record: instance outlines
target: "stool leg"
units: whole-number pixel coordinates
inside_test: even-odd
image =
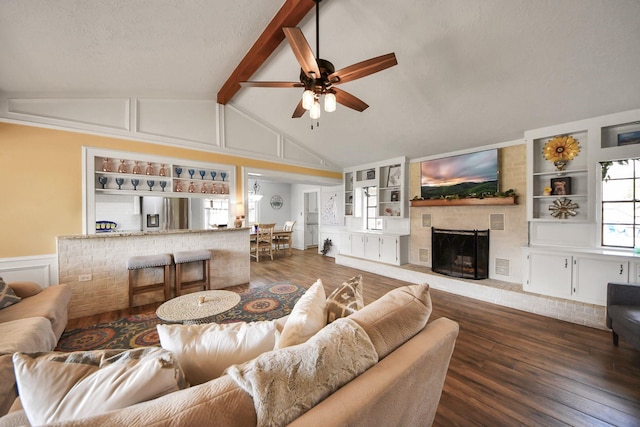
[[[133,275],[134,271],[133,270],[129,270],[128,274],[129,278],[129,308],[131,309],[133,306]]]
[[[208,290],[211,288],[210,279],[210,264],[209,260],[204,260],[203,270],[204,278],[203,278],[205,282],[204,290]]]
[[[170,265],[166,265],[164,268],[164,291],[165,301],[169,300],[170,298]]]
[[[181,264],[176,264],[175,274],[176,290],[176,296],[181,296],[182,292],[181,285],[182,287],[181,270]]]

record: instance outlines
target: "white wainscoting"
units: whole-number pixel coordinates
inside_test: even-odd
[[[38,283],[43,287],[58,284],[58,269],[57,254],[50,255],[32,256],[27,257],[5,258],[0,259],[0,276],[5,282],[26,281],[30,281]]]

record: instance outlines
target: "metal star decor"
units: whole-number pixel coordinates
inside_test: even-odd
[[[554,218],[563,219],[567,219],[568,216],[576,216],[579,205],[566,198],[562,198],[560,199],[556,199],[549,207],[551,214]]]

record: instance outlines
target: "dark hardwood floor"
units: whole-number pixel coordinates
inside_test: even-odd
[[[640,353],[621,340],[619,348],[612,345],[610,332],[581,326],[475,300],[431,289],[433,305],[432,319],[447,317],[459,323],[460,329],[434,426],[640,426]],[[327,293],[355,274],[363,274],[366,304],[390,290],[408,283],[334,264],[334,258],[323,257],[314,251],[294,251],[292,256],[279,256],[273,261],[251,262],[251,287],[287,280],[308,287],[318,278],[322,279]],[[70,321],[69,329],[128,316],[129,309]],[[135,313],[153,311],[158,304],[134,308]]]

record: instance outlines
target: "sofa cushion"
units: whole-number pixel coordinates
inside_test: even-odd
[[[71,289],[66,285],[56,285],[47,287],[37,294],[28,298],[23,298],[19,304],[15,304],[0,311],[0,322],[4,322],[14,320],[30,317],[44,317],[50,320],[55,336],[59,338],[64,330],[68,320],[68,306],[71,296]]]
[[[330,323],[339,318],[345,317],[364,307],[362,275],[357,275],[345,282],[331,293],[327,299],[327,322]]]
[[[275,321],[260,321],[249,323],[241,322],[225,324],[177,325],[156,325],[162,347],[173,352],[185,374],[187,381],[193,385],[200,384],[220,376],[226,368],[234,364],[242,363],[256,357],[262,353],[272,350],[275,346],[277,331]]]
[[[17,391],[12,359],[12,353],[8,353],[4,354],[0,354],[0,417],[5,414],[6,414],[9,409],[18,395]]]
[[[11,282],[9,285],[15,293],[15,294],[21,298],[27,298],[36,295],[42,291],[42,287],[38,284],[34,282]]]
[[[13,289],[7,285],[0,276],[0,309],[3,309],[19,302],[22,299],[18,296],[17,296]]]
[[[378,360],[375,349],[365,331],[355,322],[348,318],[342,318],[328,325],[303,344],[265,353],[242,365],[232,365],[226,373],[253,397],[259,426],[267,426],[286,425],[321,401],[336,390],[375,364]]]
[[[0,352],[44,352],[53,350],[57,343],[57,339],[52,330],[51,323],[48,319],[41,317],[29,317],[21,319],[0,323]]]
[[[372,340],[380,359],[383,358],[424,328],[431,313],[432,307],[429,291],[429,285],[424,284],[399,287],[390,291],[381,297],[348,317],[352,319],[362,326]]]
[[[302,296],[295,304],[284,326],[280,337],[275,348],[282,348],[306,342],[312,336],[325,326],[327,317],[326,312],[326,296],[322,282],[319,278]]]
[[[129,350],[100,350],[89,352],[55,353],[14,353],[13,360],[16,380],[23,407],[31,425],[39,425],[86,417],[115,409],[122,408],[176,391],[186,386],[183,374],[170,351],[156,347],[149,347]]]

